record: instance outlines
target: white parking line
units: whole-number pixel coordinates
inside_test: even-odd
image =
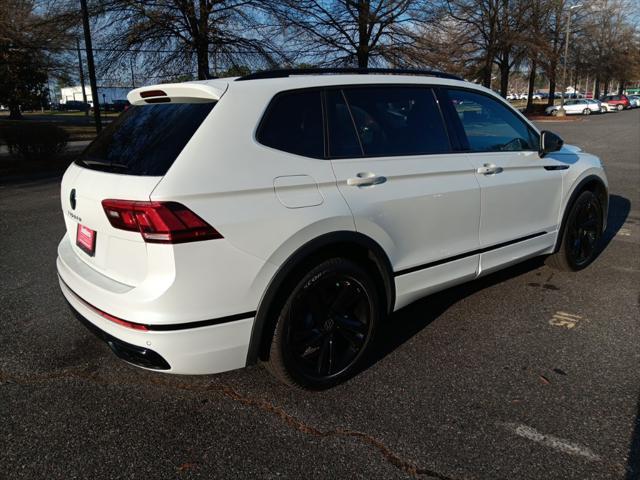
[[[501,423],[502,426],[519,436],[570,455],[579,456],[595,462],[602,461],[601,457],[596,454],[588,448],[561,438],[539,432],[533,428],[523,424],[507,423]]]

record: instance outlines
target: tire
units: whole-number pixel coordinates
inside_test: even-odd
[[[616,108],[617,108],[618,111],[622,111],[624,108],[625,107],[621,104],[618,104]]]
[[[329,388],[346,380],[357,372],[373,343],[377,326],[385,314],[375,282],[367,272],[350,260],[343,258],[332,258],[317,265],[295,283],[280,313],[271,344],[266,368],[278,379],[287,385],[305,389],[318,390]]]
[[[551,113],[552,116],[557,116],[558,113],[557,110],[552,110]]]
[[[557,252],[547,258],[548,265],[559,270],[570,271],[579,271],[590,265],[597,256],[599,248],[599,242],[602,236],[603,218],[603,212],[601,204],[597,196],[592,191],[583,191],[577,198],[571,206],[565,224],[561,233],[560,246]]]
[[[587,108],[585,109],[584,109],[582,113],[584,114],[582,115],[589,115],[591,114],[591,110]]]

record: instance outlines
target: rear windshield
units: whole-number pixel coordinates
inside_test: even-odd
[[[165,174],[200,125],[213,108],[216,103],[202,103],[196,104],[177,103],[155,105],[135,106],[131,107],[105,128],[77,159],[76,164],[90,169],[130,175],[151,176],[161,176]]]

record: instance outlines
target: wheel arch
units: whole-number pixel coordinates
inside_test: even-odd
[[[560,248],[566,224],[570,210],[579,195],[585,191],[591,191],[596,194],[601,204],[603,211],[603,229],[606,229],[606,225],[609,199],[607,186],[602,178],[594,174],[590,174],[578,182],[573,188],[568,200],[565,205],[559,232],[553,252],[558,252]]]
[[[271,279],[259,302],[251,334],[246,365],[256,364],[259,359],[266,359],[271,339],[275,329],[279,310],[287,297],[287,284],[298,278],[316,264],[331,257],[342,257],[358,261],[359,265],[363,266],[373,275],[388,313],[392,312],[395,304],[395,285],[392,266],[385,251],[376,241],[361,233],[352,231],[337,231],[316,237],[295,250],[281,265]]]

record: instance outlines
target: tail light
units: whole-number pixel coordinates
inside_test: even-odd
[[[223,238],[221,234],[185,206],[175,202],[153,202],[118,200],[109,199],[101,201],[103,208],[112,226],[117,229],[140,232],[146,243],[167,243],[171,244]]]

